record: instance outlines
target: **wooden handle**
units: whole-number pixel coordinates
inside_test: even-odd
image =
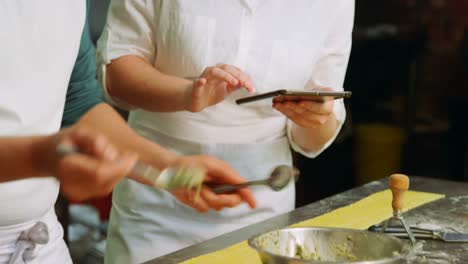
[[[409,188],[409,177],[405,175],[401,174],[394,174],[390,176],[389,186],[392,192],[393,197],[392,202],[392,206],[394,211],[399,211],[403,210],[404,204],[404,194]]]

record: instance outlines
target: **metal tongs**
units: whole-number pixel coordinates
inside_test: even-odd
[[[389,225],[392,221],[396,221],[400,223],[404,227],[405,231],[411,242],[411,246],[412,245],[416,244],[416,240],[411,229],[408,226],[404,220],[401,214],[404,206],[404,194],[409,188],[409,177],[405,175],[401,174],[394,174],[390,176],[389,185],[392,192],[392,200],[393,216],[386,221],[385,222],[380,232],[385,233]]]

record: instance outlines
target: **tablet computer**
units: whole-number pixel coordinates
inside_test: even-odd
[[[248,97],[237,99],[236,102],[238,105],[256,101],[274,97],[281,97],[282,100],[289,101],[310,101],[323,102],[325,97],[332,97],[335,99],[346,98],[350,98],[352,93],[348,91],[314,91],[310,90],[306,91],[290,90],[278,90],[269,92]]]

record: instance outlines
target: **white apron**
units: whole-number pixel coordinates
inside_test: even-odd
[[[45,215],[30,221],[8,226],[0,226],[0,263],[17,264],[39,264],[48,263],[67,264],[72,263],[67,247],[63,239],[63,231],[62,227],[58,221],[53,208],[51,208]],[[32,241],[29,239],[20,239],[21,234],[27,232],[38,222],[45,224],[47,227],[46,233],[48,238],[45,244],[42,242]]]
[[[289,211],[294,209],[295,193],[293,182],[282,191],[274,192],[267,187],[260,186],[252,188],[258,205],[257,209],[251,210],[245,203],[238,207],[217,212],[212,210],[207,213],[200,213],[176,200],[170,193],[158,190],[142,185],[131,180],[123,180],[114,191],[113,202],[107,244],[105,263],[120,264],[141,263],[191,245]],[[159,133],[146,131],[144,127],[134,127],[140,134],[180,154],[190,155],[199,154],[208,154],[228,162],[236,171],[249,180],[258,180],[267,177],[274,166],[282,164],[292,164],[291,154],[288,141],[286,137],[270,143],[252,144],[201,144],[173,138]]]
[[[86,0],[50,0],[44,1],[13,0],[0,2],[0,137],[16,136],[47,135],[57,132],[60,127],[68,84],[79,49],[80,39],[84,24],[86,12]],[[43,177],[0,183],[0,264],[11,263],[29,263],[65,264],[72,262],[63,238],[63,230],[55,215],[54,206],[59,190],[59,183],[54,177]],[[48,236],[47,240],[36,241],[34,232],[30,229],[38,223],[44,226],[40,234]],[[0,173],[4,173],[0,168]]]

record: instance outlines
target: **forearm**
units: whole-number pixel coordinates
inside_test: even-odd
[[[0,138],[0,166],[1,170],[0,177],[0,182],[4,182],[8,181],[17,180],[33,177],[50,176],[52,170],[50,169],[51,161],[56,156],[46,155],[49,153],[54,152],[53,147],[54,136],[38,136],[36,137],[12,137]]]
[[[164,112],[181,111],[186,110],[187,102],[192,85],[192,81],[186,79],[165,74],[156,69],[142,58],[132,55],[127,55],[114,60],[106,66],[106,83],[108,92],[112,97],[116,97],[127,103],[149,111],[158,112]]]
[[[129,150],[139,154],[140,159],[159,168],[164,168],[176,158],[176,154],[163,148],[156,144],[140,136],[132,130],[116,111],[113,108],[106,104],[99,104],[86,113],[79,121],[80,124],[84,124],[89,126],[105,135],[120,151],[124,151]]]
[[[298,124],[293,124],[292,131],[292,140],[300,147],[307,152],[312,152],[320,149],[332,138],[339,126],[336,116],[333,113],[331,117],[327,121],[327,122],[320,126],[313,127],[307,128],[296,125]]]

